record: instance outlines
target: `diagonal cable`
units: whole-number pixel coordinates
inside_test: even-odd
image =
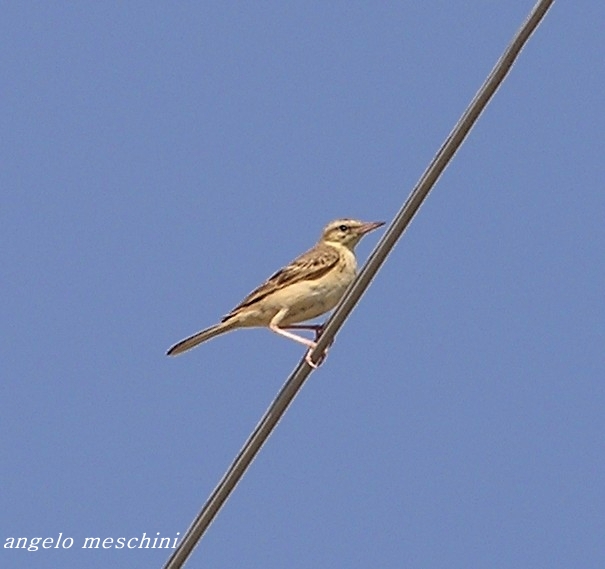
[[[390,252],[449,163],[508,73],[524,46],[555,0],[539,0],[443,144],[427,168],[353,283],[327,322],[313,354],[318,356],[329,346]],[[274,400],[201,510],[166,563],[163,569],[177,569],[181,568],[285,412],[311,372],[311,367],[302,360],[289,377]]]

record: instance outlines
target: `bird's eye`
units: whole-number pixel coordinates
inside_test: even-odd
[[[343,232],[347,232],[349,230],[349,226],[343,224],[339,226],[339,230]]]

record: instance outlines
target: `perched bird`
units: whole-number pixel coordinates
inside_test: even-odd
[[[249,327],[267,327],[274,332],[309,347],[305,359],[311,367],[316,368],[317,364],[311,360],[310,355],[317,342],[288,331],[287,329],[302,329],[315,330],[317,340],[321,331],[321,325],[299,325],[299,323],[318,317],[334,308],[356,275],[357,264],[353,249],[364,235],[383,225],[384,222],[363,222],[351,219],[340,219],[331,222],[324,228],[320,239],[314,247],[277,272],[251,293],[216,325],[201,331],[177,343],[168,350],[167,355],[171,356],[180,354],[216,336],[235,329]]]

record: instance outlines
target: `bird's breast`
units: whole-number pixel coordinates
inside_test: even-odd
[[[284,291],[286,298],[274,300],[285,300],[289,309],[284,324],[301,322],[315,318],[333,309],[342,297],[345,291],[355,277],[357,265],[353,253],[346,249],[341,253],[340,261],[328,272],[318,279],[300,282],[289,286]]]

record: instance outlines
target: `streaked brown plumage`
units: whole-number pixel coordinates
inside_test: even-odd
[[[324,228],[321,238],[314,247],[277,272],[251,293],[216,325],[201,331],[177,343],[168,350],[167,355],[178,355],[216,336],[237,328],[267,326],[273,331],[309,347],[306,360],[313,368],[317,365],[309,357],[311,350],[316,346],[316,342],[289,332],[285,328],[317,317],[334,308],[356,275],[357,265],[353,249],[364,235],[381,226],[383,222],[366,223],[350,219],[340,219],[331,222]],[[318,330],[317,326],[296,326],[294,327]]]

